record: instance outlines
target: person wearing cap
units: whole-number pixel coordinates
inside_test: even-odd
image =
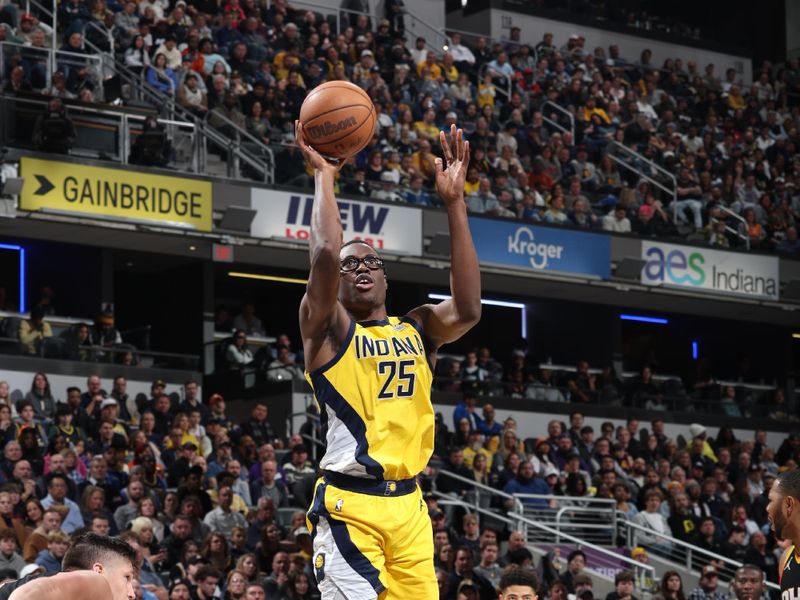
[[[718,590],[718,575],[717,568],[712,565],[705,565],[702,569],[698,587],[694,588],[687,596],[687,600],[728,600],[729,596],[724,592]]]
[[[372,190],[370,197],[377,200],[396,202],[403,202],[403,197],[397,191],[397,186],[399,182],[399,173],[395,170],[388,169],[382,172],[380,176],[380,188]]]
[[[703,447],[702,452],[703,456],[712,461],[715,465],[718,461],[716,455],[708,440],[707,430],[703,425],[696,423],[692,423],[689,427],[689,433],[692,439],[699,438],[703,440]]]

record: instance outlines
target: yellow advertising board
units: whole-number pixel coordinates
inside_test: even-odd
[[[20,161],[20,174],[25,180],[19,202],[19,209],[33,211],[45,209],[90,216],[97,215],[115,219],[166,225],[190,227],[202,231],[212,231],[212,183],[207,181],[143,173],[138,171],[99,167],[22,157]]]

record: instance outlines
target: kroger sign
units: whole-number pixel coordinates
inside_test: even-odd
[[[422,252],[422,211],[416,208],[362,201],[339,199],[337,202],[345,239],[363,239],[377,249],[419,256]],[[251,236],[263,238],[278,238],[296,240],[308,240],[310,236],[313,196],[265,189],[252,189],[251,206],[257,212],[251,226]]]
[[[560,228],[551,228],[476,217],[470,217],[469,222],[480,263],[502,265],[541,271],[555,271],[608,278],[610,269],[610,236],[588,233]]]
[[[693,290],[755,298],[779,300],[779,262],[777,257],[722,251],[646,241],[642,243],[642,258],[647,262],[641,273],[641,283],[648,285],[667,285],[688,288]]]

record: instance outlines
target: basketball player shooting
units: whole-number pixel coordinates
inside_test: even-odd
[[[449,144],[444,133],[439,135],[445,161],[436,159],[436,187],[447,209],[451,246],[451,298],[439,304],[419,306],[401,317],[388,316],[385,304],[388,284],[384,261],[373,247],[356,239],[343,244],[343,232],[334,192],[334,179],[337,169],[305,142],[302,124],[296,123],[296,142],[315,172],[315,192],[310,235],[310,275],[299,313],[307,373],[318,405],[327,448],[320,465],[325,475],[317,482],[313,501],[307,516],[313,537],[313,566],[323,600],[426,599],[439,597],[433,562],[433,540],[430,520],[416,478],[430,460],[434,439],[434,416],[430,395],[436,351],[442,345],[458,339],[478,322],[481,314],[479,265],[469,229],[463,191],[470,150],[461,130],[452,126]]]
[[[769,503],[767,509],[768,517],[775,535],[779,539],[790,540],[792,545],[787,548],[782,557],[779,564],[778,572],[782,593],[782,600],[800,600],[800,468],[780,474],[774,482],[769,494]]]

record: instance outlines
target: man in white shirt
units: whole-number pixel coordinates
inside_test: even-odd
[[[461,43],[461,36],[459,33],[453,32],[450,37],[449,51],[453,58],[456,66],[460,71],[474,66],[475,62],[475,56],[469,48]]]
[[[409,51],[415,65],[425,61],[427,57],[428,50],[426,47],[426,39],[423,37],[418,37],[416,40],[416,44],[415,48]]]
[[[626,215],[626,210],[624,205],[619,204],[615,206],[614,210],[602,218],[602,226],[603,230],[607,231],[625,233],[631,232],[631,224]]]

